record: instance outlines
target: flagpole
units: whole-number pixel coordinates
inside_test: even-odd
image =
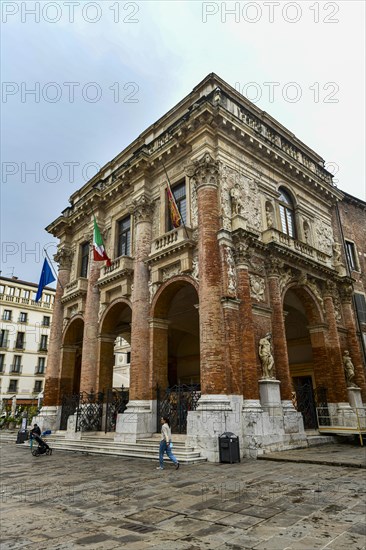
[[[49,257],[47,251],[45,247],[44,246],[43,250],[49,262],[50,267],[52,270],[55,276],[57,281],[60,285],[62,289],[63,291],[64,289],[64,288],[62,284],[59,279],[58,274],[55,270],[53,266],[52,262]]]
[[[171,194],[173,195],[174,200],[175,200],[173,192],[171,188],[171,186],[168,174],[165,166],[163,160],[161,160],[163,166],[167,179]],[[188,232],[184,221],[183,216],[180,214],[179,209],[178,209],[183,227],[184,227],[187,238],[188,240],[189,238]],[[178,208],[177,205],[176,207]]]

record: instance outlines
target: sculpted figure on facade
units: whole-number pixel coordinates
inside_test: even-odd
[[[235,267],[235,263],[232,250],[229,246],[224,246],[225,259],[227,268],[228,280],[228,290],[231,294],[236,295],[237,285],[236,271]]]
[[[279,281],[279,282],[281,293],[284,289],[293,278],[293,274],[291,268],[287,268],[287,269],[280,272]]]
[[[266,222],[267,228],[269,228],[273,227],[274,222],[273,215],[273,209],[272,205],[268,202],[267,201],[265,209],[266,211]]]
[[[259,354],[262,366],[263,379],[274,379],[273,373],[274,361],[271,348],[271,340],[272,336],[271,333],[267,333],[259,342]]]
[[[242,214],[244,210],[244,202],[243,191],[240,186],[238,182],[236,182],[232,188],[230,192],[231,201],[231,205],[232,215],[242,215]]]
[[[197,196],[197,192],[195,183],[192,180],[191,185],[191,216],[192,228],[197,228],[198,224],[198,211]]]
[[[265,301],[265,282],[263,278],[257,275],[250,274],[250,285],[251,297],[256,300],[259,301]]]
[[[348,350],[344,351],[343,359],[343,363],[345,375],[348,387],[354,387],[356,386],[353,381],[353,379],[355,375],[355,369]]]
[[[220,167],[220,193],[221,209],[222,223],[223,229],[230,231],[231,229],[232,206],[231,191],[231,186],[233,185],[230,180],[235,179],[236,174],[231,169],[226,166],[221,164]]]
[[[179,275],[181,271],[180,268],[180,262],[178,262],[168,266],[162,270],[162,277],[163,283],[174,276]]]
[[[149,290],[149,294],[150,298],[149,299],[150,303],[152,303],[154,297],[159,287],[159,284],[155,283],[154,283],[151,281],[149,281],[148,284]]]
[[[199,267],[198,252],[196,249],[193,254],[192,261],[192,277],[196,280],[198,281],[199,279]]]
[[[321,251],[331,256],[333,252],[333,243],[334,241],[332,228],[323,222],[318,220],[316,224],[317,248]]]

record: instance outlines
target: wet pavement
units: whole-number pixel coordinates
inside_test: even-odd
[[[202,549],[311,550],[366,550],[366,473],[363,467],[365,459],[365,448],[355,445],[330,445],[283,453],[299,460],[302,454],[319,460],[320,455],[329,462],[334,456],[333,465],[286,461],[245,460],[238,464],[205,464],[182,466],[177,472],[169,463],[163,471],[156,470],[157,462],[55,451],[52,456],[33,457],[27,447],[2,442],[0,446],[1,468],[1,550],[24,548],[51,549],[141,549],[198,550]],[[348,466],[334,465],[339,460]]]

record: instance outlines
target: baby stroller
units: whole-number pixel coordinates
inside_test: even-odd
[[[33,456],[39,456],[44,454],[48,455],[52,455],[52,450],[46,442],[40,436],[36,434],[32,434],[32,438],[38,443],[38,447],[36,447],[32,446],[32,450],[31,451]]]

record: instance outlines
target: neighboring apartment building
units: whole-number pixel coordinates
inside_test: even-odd
[[[14,396],[16,396],[16,405],[37,405],[39,396],[43,393],[46,367],[55,290],[46,286],[43,292],[42,299],[37,304],[34,300],[39,285],[20,280],[16,277],[8,278],[0,276],[0,317],[1,321],[0,338],[0,397],[4,403],[10,405]]]
[[[364,255],[366,238],[357,243],[356,226],[366,225],[362,204],[335,187],[321,157],[269,115],[263,112],[213,73],[198,84],[190,94],[142,134],[70,198],[70,206],[46,229],[60,241],[56,262],[60,265],[48,366],[43,414],[45,427],[59,428],[60,408],[70,414],[65,399],[79,393],[106,396],[113,383],[116,344],[122,340],[131,348],[128,408],[117,418],[116,439],[134,442],[159,430],[158,416],[168,410],[175,429],[187,434],[187,444],[200,449],[209,460],[218,460],[218,435],[229,430],[240,436],[242,454],[307,445],[306,431],[318,427],[315,405],[329,412],[331,422],[341,422],[365,401],[366,384],[358,326],[352,302],[355,271],[348,272],[337,205],[352,204],[359,221],[347,230],[347,236]],[[112,266],[92,261],[93,214],[97,219]],[[169,207],[166,171],[183,223],[173,228]],[[356,371],[353,381],[346,380],[343,358],[346,349]]]

